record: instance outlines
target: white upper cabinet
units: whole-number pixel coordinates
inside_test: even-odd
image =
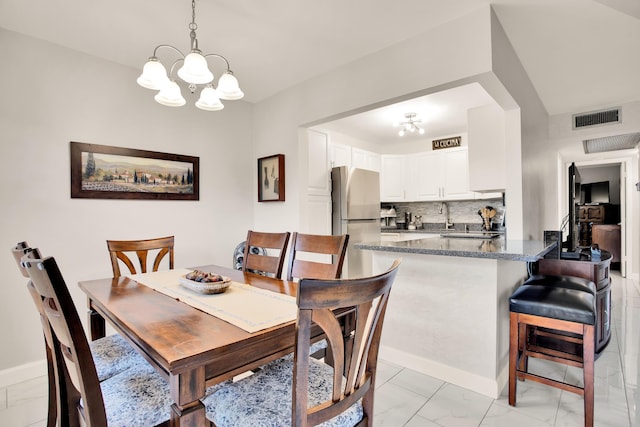
[[[381,169],[381,158],[380,154],[373,152],[345,145],[333,143],[329,143],[329,154],[331,167],[345,166],[375,171],[379,172]]]
[[[470,189],[468,151],[465,147],[461,149],[447,149],[441,151],[443,160],[442,189],[442,198],[445,200],[465,200],[474,199],[475,195]]]
[[[307,193],[311,195],[329,195],[331,190],[330,185],[330,172],[328,167],[329,163],[328,136],[323,133],[309,130],[307,134],[308,150]]]
[[[331,143],[329,144],[330,166],[333,167],[346,166],[351,167],[352,155],[352,147],[346,145]]]
[[[474,193],[469,190],[468,163],[468,153],[466,147],[462,147],[428,152],[412,156],[412,178],[413,182],[409,184],[413,189],[411,195],[413,200],[420,201],[463,200],[474,199]]]
[[[496,105],[488,105],[467,110],[467,117],[469,132],[469,174],[471,181],[471,190],[478,192],[502,192],[506,187],[506,123],[505,112]]]
[[[467,147],[463,147],[406,155],[382,155],[381,192],[381,201],[434,201],[457,200],[473,200],[476,195],[469,189],[468,160]]]
[[[352,167],[380,172],[381,168],[381,156],[380,154],[360,149],[354,147],[351,151],[351,163]]]
[[[403,201],[407,200],[406,194],[407,172],[406,174],[408,160],[406,155],[381,155],[380,190],[381,201],[387,202],[398,201]]]
[[[410,156],[411,168],[410,166],[411,175],[410,182],[406,184],[410,189],[409,196],[412,200],[421,201],[434,201],[441,200],[443,196],[442,191],[442,178],[444,171],[444,164],[440,155],[436,152],[426,152]]]

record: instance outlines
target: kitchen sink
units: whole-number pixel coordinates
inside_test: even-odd
[[[503,234],[496,232],[479,232],[451,232],[440,234],[441,237],[452,238],[459,238],[480,239],[491,239],[496,238],[501,236]]]

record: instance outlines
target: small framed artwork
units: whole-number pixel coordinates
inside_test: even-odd
[[[283,153],[258,159],[258,202],[281,201],[285,201],[285,166]]]
[[[93,144],[70,142],[71,198],[118,199],[194,200],[199,200],[199,157]]]

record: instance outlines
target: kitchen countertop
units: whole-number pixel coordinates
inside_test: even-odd
[[[439,237],[404,241],[388,242],[381,241],[357,243],[353,246],[358,249],[377,251],[418,254],[495,259],[532,262],[539,260],[556,246],[556,242],[546,245],[543,241],[523,240],[507,240],[503,237],[488,239],[474,239]]]

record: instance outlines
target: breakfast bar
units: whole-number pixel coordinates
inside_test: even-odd
[[[395,258],[402,257],[404,267],[398,272],[387,310],[380,350],[381,358],[494,398],[499,396],[508,379],[509,314],[508,297],[527,277],[526,263],[538,260],[555,247],[555,243],[547,244],[541,241],[506,240],[504,236],[482,235],[441,236],[435,233],[433,237],[414,240],[388,242],[384,241],[355,244],[356,249],[372,251],[374,273],[381,271]]]

